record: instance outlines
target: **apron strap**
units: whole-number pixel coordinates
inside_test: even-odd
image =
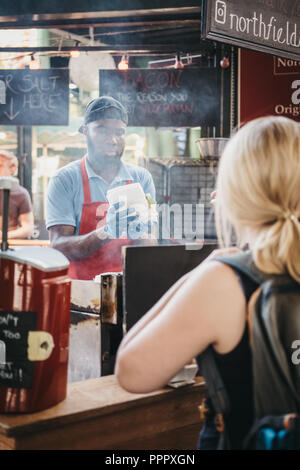
[[[84,204],[91,203],[91,199],[90,186],[88,177],[86,169],[85,160],[86,162],[86,156],[84,156],[81,160],[80,166],[81,164],[81,170],[82,182],[84,194]],[[132,180],[126,180],[126,185],[131,184],[132,184]]]
[[[92,203],[91,202],[91,197],[89,181],[87,173],[85,164],[86,156],[81,159],[81,170],[82,182],[84,194],[84,204]]]

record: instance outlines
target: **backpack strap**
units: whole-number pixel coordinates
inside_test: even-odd
[[[224,414],[228,414],[230,409],[228,396],[221,377],[215,363],[215,361],[212,350],[212,348],[210,345],[201,355],[201,372],[203,376],[212,379],[207,383],[208,395],[212,402],[214,409],[216,413]]]
[[[230,449],[230,445],[226,423],[230,410],[230,403],[228,395],[214,358],[211,345],[200,356],[200,370],[206,381],[207,391],[207,395],[213,406],[218,421],[221,425],[216,425],[217,430],[221,433],[218,449]],[[216,259],[230,266],[239,272],[247,276],[259,286],[252,295],[248,304],[248,312],[249,330],[250,336],[252,331],[252,313],[256,300],[260,293],[261,289],[261,285],[264,280],[264,276],[258,270],[255,266],[252,258],[251,251],[241,253]]]
[[[218,446],[218,450],[230,450],[230,445],[226,423],[227,416],[229,415],[230,407],[229,398],[222,379],[215,361],[211,345],[206,350],[202,352],[199,358],[199,368],[206,382],[207,396],[211,401],[215,414],[215,424],[216,428],[220,433],[220,438]]]
[[[270,277],[257,269],[253,261],[251,251],[248,251],[240,253],[225,257],[216,258],[215,261],[219,261],[230,266],[235,269],[239,272],[246,275],[253,281],[260,285],[265,280]]]
[[[230,443],[226,423],[230,410],[230,403],[228,395],[221,376],[215,361],[211,345],[200,355],[200,370],[206,381],[207,393],[208,398],[211,400],[217,419],[216,428],[221,434],[218,449],[230,449]],[[228,257],[217,258],[217,261],[220,261],[230,266],[239,272],[244,274],[260,286],[262,278],[256,271],[250,252],[246,252]],[[257,296],[251,295],[251,310],[252,310],[260,288],[260,287],[253,293]],[[250,326],[249,330],[252,331],[252,325],[248,325]],[[252,318],[251,314],[248,318]]]
[[[260,285],[252,294],[249,300],[247,307],[247,316],[248,326],[249,340],[250,344],[252,343],[253,327],[253,319],[255,306],[258,298],[262,291],[262,286]]]

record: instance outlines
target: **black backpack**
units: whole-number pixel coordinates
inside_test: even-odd
[[[244,449],[300,449],[300,285],[287,275],[270,275],[263,273],[255,267],[250,251],[220,259],[219,260],[247,276],[258,285],[258,289],[253,294],[248,305],[251,311],[248,318],[253,371],[253,387],[255,414],[255,420],[244,443]],[[218,419],[222,421],[219,449],[231,449],[226,424],[230,411],[230,404],[228,396],[217,367],[210,347],[200,357],[200,369],[207,383],[207,393]]]

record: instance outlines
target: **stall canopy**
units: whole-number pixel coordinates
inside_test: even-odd
[[[58,29],[69,34],[59,36],[65,38],[65,43],[59,44],[61,48],[74,46],[74,40],[77,38],[81,46],[87,45],[85,38],[90,39],[90,28],[93,28],[94,47],[118,51],[125,50],[135,52],[159,52],[177,50],[199,50],[200,42],[201,1],[166,0],[162,2],[158,0],[149,1],[127,0],[107,1],[88,0],[84,2],[76,0],[70,1],[55,0],[29,1],[24,0],[16,2],[1,2],[0,9],[0,28],[39,28]],[[202,47],[211,47],[209,41],[204,43]],[[71,43],[66,39],[73,39]]]

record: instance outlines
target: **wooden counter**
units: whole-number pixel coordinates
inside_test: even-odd
[[[118,384],[114,375],[69,384],[67,398],[62,402],[55,406],[43,411],[30,414],[0,414],[0,449],[119,449],[142,450],[179,449],[186,450],[195,449],[199,432],[202,426],[200,419],[198,408],[204,395],[205,384],[202,378],[197,376],[195,385],[190,385],[177,389],[166,388],[149,394],[132,394],[124,391]]]
[[[19,239],[9,239],[8,242],[9,246],[43,246],[50,247],[50,241],[48,240],[37,240]]]

